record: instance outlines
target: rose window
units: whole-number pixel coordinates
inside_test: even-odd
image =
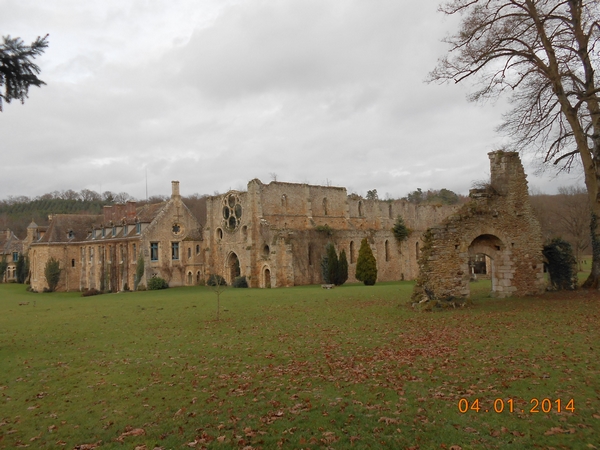
[[[242,212],[242,207],[240,203],[239,197],[235,194],[228,194],[223,200],[223,205],[222,209],[223,213],[223,218],[225,226],[228,230],[235,230],[239,226],[241,222]]]

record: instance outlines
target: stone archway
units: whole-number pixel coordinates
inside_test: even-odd
[[[235,278],[241,275],[241,271],[240,264],[237,254],[232,251],[227,258],[226,269],[226,275],[228,278],[226,281],[231,285]]]
[[[420,273],[411,298],[417,303],[470,297],[469,283],[471,276],[470,258],[478,254],[487,255],[491,260],[492,295],[496,297],[524,296],[543,293],[545,288],[543,273],[542,238],[540,227],[529,202],[526,177],[517,153],[499,151],[489,153],[491,174],[490,183],[482,188],[470,190],[470,201],[462,206],[453,214],[423,234],[419,260]]]
[[[513,289],[511,289],[514,272],[512,268],[511,256],[502,240],[493,234],[482,234],[471,241],[468,249],[469,261],[469,274],[473,274],[473,267],[471,263],[477,255],[483,255],[490,260],[489,268],[487,273],[491,279],[492,285],[492,296],[499,297],[504,297],[509,296]]]
[[[271,288],[271,272],[268,266],[265,266],[263,270],[263,280],[262,286],[265,288]]]

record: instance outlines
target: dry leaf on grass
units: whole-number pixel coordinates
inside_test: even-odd
[[[130,427],[126,427],[126,431],[121,434],[117,439],[116,437],[116,441],[120,442],[124,442],[123,441],[125,437],[134,436],[138,436],[145,435],[145,430],[141,428],[137,428],[133,429]]]

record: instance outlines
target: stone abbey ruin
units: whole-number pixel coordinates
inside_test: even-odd
[[[544,289],[540,229],[529,204],[526,177],[517,153],[491,152],[491,184],[484,189],[472,190],[470,201],[462,206],[416,204],[403,200],[369,200],[347,192],[345,188],[279,182],[263,183],[257,179],[250,181],[246,191],[233,191],[207,198],[205,213],[200,217],[194,216],[181,200],[178,181],[172,182],[172,196],[167,202],[138,207],[135,202],[105,206],[102,215],[58,214],[51,217],[47,228],[30,223],[26,239],[17,243],[11,236],[11,249],[18,244],[30,259],[30,281],[32,289],[40,291],[48,286],[43,271],[50,257],[58,260],[62,269],[58,290],[79,290],[94,289],[116,291],[132,289],[156,276],[163,278],[172,286],[195,285],[203,282],[212,274],[222,275],[229,284],[238,276],[245,276],[250,286],[264,288],[322,283],[321,262],[327,243],[332,242],[338,251],[345,250],[349,265],[349,282],[355,282],[354,273],[361,239],[367,237],[377,261],[379,281],[418,279],[413,299],[468,297],[474,257],[485,258],[494,294],[501,297],[537,293]],[[399,215],[413,232],[400,243],[391,231]]]
[[[444,300],[468,297],[473,257],[482,254],[489,260],[490,274],[492,282],[492,296],[507,297],[514,295],[530,295],[542,293],[545,287],[543,271],[542,240],[540,226],[532,211],[529,200],[526,176],[517,153],[498,151],[489,153],[491,168],[491,179],[488,186],[470,191],[470,201],[437,225],[430,228],[423,236],[422,254],[419,261],[420,273],[413,294],[413,301]]]

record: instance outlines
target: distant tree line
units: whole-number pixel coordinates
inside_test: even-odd
[[[147,200],[137,200],[126,192],[115,193],[110,191],[105,191],[101,193],[88,189],[84,189],[78,192],[70,189],[63,191],[55,191],[31,198],[26,196],[10,196],[0,201],[0,230],[10,229],[22,240],[25,236],[27,227],[33,219],[40,226],[48,225],[48,216],[54,214],[101,214],[104,206],[131,201],[137,201],[139,207],[145,204],[159,203],[168,200],[169,196],[158,195],[152,196]],[[193,194],[187,197],[182,197],[183,201],[203,225],[206,221],[206,195]]]

